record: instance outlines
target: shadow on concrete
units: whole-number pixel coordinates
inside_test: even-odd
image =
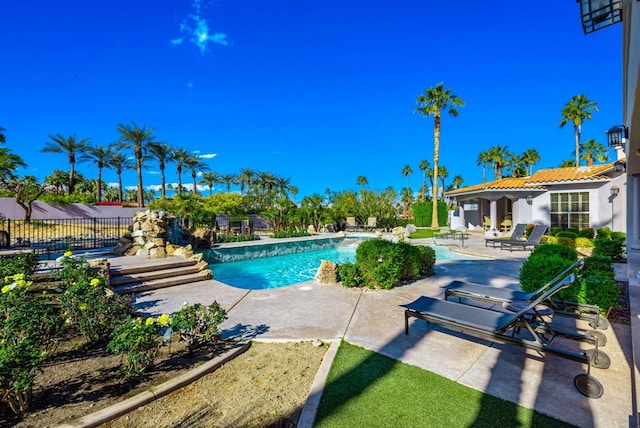
[[[259,336],[266,333],[270,327],[264,324],[256,326],[239,324],[237,324],[230,328],[226,329],[221,332],[221,337],[224,339],[236,339],[249,340],[254,339]]]

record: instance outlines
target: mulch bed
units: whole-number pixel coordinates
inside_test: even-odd
[[[630,312],[629,301],[628,282],[618,282],[620,290],[619,306],[611,309],[608,317],[607,317],[610,322],[616,323],[624,325],[630,325]]]

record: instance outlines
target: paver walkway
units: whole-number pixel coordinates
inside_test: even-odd
[[[389,291],[375,291],[347,289],[337,285],[324,285],[311,281],[277,289],[265,290],[245,290],[231,287],[214,280],[198,285],[185,285],[144,293],[136,297],[135,304],[141,311],[155,315],[174,312],[185,302],[208,304],[215,300],[228,310],[228,319],[222,325],[225,336],[242,336],[265,340],[333,340],[343,338],[349,342],[442,375],[468,386],[542,412],[582,427],[628,427],[633,413],[632,402],[631,342],[629,326],[615,325],[606,332],[609,341],[604,349],[612,361],[611,368],[604,370],[592,369],[592,373],[605,387],[604,397],[592,400],[581,395],[573,386],[573,377],[586,369],[581,364],[551,356],[541,357],[534,352],[515,347],[478,340],[415,320],[410,324],[410,335],[404,335],[404,312],[398,305],[411,301],[421,295],[443,298],[443,286],[454,280],[471,281],[501,287],[517,287],[518,270],[530,251],[505,251],[485,247],[482,236],[465,240],[463,251],[499,257],[493,260],[437,261],[435,275]],[[453,246],[460,246],[460,241],[438,240]]]

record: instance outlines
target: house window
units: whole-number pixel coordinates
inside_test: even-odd
[[[550,215],[551,221],[551,226],[561,227],[565,229],[570,227],[574,228],[583,229],[590,227],[589,216],[589,192],[572,192],[570,193],[553,193],[550,195],[551,199]]]

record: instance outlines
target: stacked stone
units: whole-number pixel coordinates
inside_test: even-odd
[[[149,210],[137,212],[134,216],[128,232],[121,238],[112,252],[117,255],[138,256],[153,258],[163,258],[167,256],[166,247],[166,237],[167,235],[165,221],[167,216],[162,212],[156,212]]]

